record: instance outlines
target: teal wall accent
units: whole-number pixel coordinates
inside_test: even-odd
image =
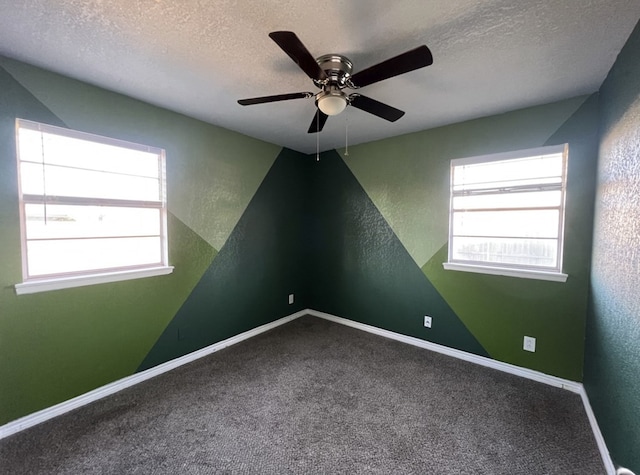
[[[385,218],[390,221],[396,234],[426,277],[473,336],[492,358],[575,381],[582,380],[585,317],[587,304],[594,181],[597,153],[597,96],[584,96],[563,101],[352,147],[344,161]],[[450,159],[536,147],[569,142],[570,153],[567,190],[564,270],[570,275],[566,283],[532,280],[443,270],[442,264],[447,258]],[[422,328],[422,321],[416,317],[412,323],[411,335],[430,340],[432,333]],[[537,337],[537,350],[534,354],[522,349],[524,335]],[[385,320],[377,322],[376,326],[389,326],[394,318],[390,312]],[[434,329],[439,325],[439,315],[434,315]]]
[[[306,261],[305,241],[301,239],[303,218],[307,205],[308,190],[304,170],[305,155],[285,149],[280,154],[259,188],[227,241],[138,369],[143,370],[272,321],[274,317],[292,313],[308,307],[307,297],[309,265]],[[288,305],[288,293],[296,295],[294,305]]]
[[[601,116],[601,136],[597,182],[593,250],[592,285],[586,337],[584,385],[613,460],[640,474],[640,140],[640,23],[638,23],[600,90]]]
[[[337,153],[332,151],[323,153],[319,162],[310,160],[313,165],[311,176],[312,199],[309,214],[308,240],[312,245],[312,287],[310,291],[311,308],[403,334],[424,339],[472,353],[487,356],[483,348],[456,315],[416,264],[389,225]],[[423,326],[424,314],[434,317],[433,329],[426,330]]]
[[[0,425],[76,396],[134,373],[217,256],[280,152],[281,148],[12,60],[0,58],[0,382]],[[169,259],[175,270],[171,275],[17,296],[13,286],[21,280],[21,265],[14,122],[16,117],[39,121],[165,148],[167,152]],[[277,276],[270,288],[280,299],[280,304],[269,302],[269,319],[274,320],[291,312],[286,296],[298,282],[282,282],[287,264],[279,263],[268,269],[279,258],[253,255],[255,266],[260,272]],[[229,328],[246,328],[267,320],[266,314],[250,315],[237,312]],[[262,226],[263,238],[270,242],[288,230]],[[266,205],[261,208],[261,221],[268,220],[272,210]],[[232,266],[241,256],[227,257],[227,266]],[[257,306],[261,304],[257,295],[245,296]]]

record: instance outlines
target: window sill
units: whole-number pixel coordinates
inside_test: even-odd
[[[559,282],[566,282],[568,275],[563,273],[544,271],[540,271],[516,269],[496,267],[473,265],[457,263],[443,263],[444,269],[449,270],[496,275],[522,278],[543,280]]]
[[[121,271],[107,272],[103,273],[69,277],[62,277],[29,281],[15,285],[16,294],[21,295],[84,286],[142,278],[169,274],[173,272],[174,266],[164,266],[151,268]]]

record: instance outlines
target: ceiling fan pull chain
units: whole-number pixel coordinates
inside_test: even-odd
[[[319,131],[320,127],[319,122],[319,110],[317,107],[316,112],[316,122],[317,126],[316,139],[316,160],[318,163],[320,159],[319,154]]]
[[[43,201],[44,199],[43,205],[44,221],[45,227],[48,223],[47,202],[46,175],[46,171],[45,164],[46,166],[45,151],[45,147],[44,134],[42,130],[40,130],[40,144],[41,148],[42,168],[43,195]]]
[[[345,135],[345,151],[344,156],[349,156],[348,147],[348,129],[349,125],[348,121],[348,117],[345,117],[346,128]]]

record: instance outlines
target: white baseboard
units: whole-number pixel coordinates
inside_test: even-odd
[[[491,359],[405,335],[400,334],[376,327],[329,314],[309,309],[307,313],[311,315],[381,336],[439,353],[532,380],[571,391],[580,395],[604,465],[608,475],[616,475],[616,471],[605,442],[590,404],[583,384],[549,375],[536,371]]]
[[[0,439],[4,438],[68,412],[93,402],[188,363],[250,338],[296,319],[309,313],[304,310],[261,326],[188,354],[100,387],[71,399],[20,418],[0,427]]]
[[[491,359],[423,340],[365,324],[357,322],[325,313],[312,310],[308,310],[308,314],[378,335],[432,351],[484,366],[557,387],[569,390],[575,393],[580,393],[582,385],[580,383],[560,378],[536,371]]]
[[[580,395],[593,433],[604,464],[608,475],[617,475],[616,469],[611,458],[603,436],[600,430],[594,413],[591,406],[585,389],[582,384]]]
[[[580,383],[560,378],[448,347],[340,317],[310,309],[306,309],[261,326],[175,359],[100,387],[74,398],[44,409],[8,423],[0,427],[0,439],[4,438],[110,395],[235,344],[294,320],[304,315],[310,315],[391,339],[463,360],[570,391],[580,395],[608,475],[615,475],[616,471],[588,399],[584,386]]]

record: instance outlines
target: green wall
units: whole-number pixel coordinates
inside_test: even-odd
[[[312,245],[313,286],[310,291],[311,308],[403,334],[428,339],[439,344],[486,356],[486,352],[414,261],[380,212],[337,153],[332,151],[322,154],[320,161],[314,164],[311,180],[313,197],[309,211],[309,241]],[[435,325],[427,334],[421,326],[424,314],[436,317]]]
[[[308,161],[299,153],[285,149],[279,156],[253,197],[231,234],[211,265],[207,268],[187,299],[140,365],[140,371],[230,337],[298,310],[307,308],[308,273],[302,227],[303,219],[307,206],[307,189],[304,171]],[[296,304],[286,308],[289,293],[294,293]]]
[[[332,173],[315,175],[320,221],[313,234],[325,236],[316,273],[326,284],[313,292],[313,307],[366,323],[575,381],[582,380],[585,321],[588,288],[594,180],[597,155],[597,96],[577,98],[352,147],[347,158],[331,157],[326,153],[318,168],[334,163]],[[447,260],[449,187],[449,165],[451,159],[562,143],[568,143],[570,152],[567,191],[564,271],[570,275],[566,283],[551,282],[444,270],[441,264]],[[534,354],[522,349],[524,335],[537,337],[537,349]],[[423,329],[422,315],[433,316],[433,329]],[[342,212],[341,219],[323,217]],[[341,178],[348,166],[351,178]]]
[[[640,61],[640,26],[639,22],[601,88],[601,130],[595,216],[591,298],[589,310],[585,358],[585,385],[589,398],[614,461],[640,474],[640,192]]]
[[[301,262],[304,257],[297,238],[300,208],[304,206],[295,169],[299,154],[119,95],[11,60],[0,57],[0,383],[0,425],[135,373],[154,354],[154,363],[212,343],[304,308],[305,285]],[[16,116],[165,148],[167,153],[169,261],[176,268],[172,275],[17,296],[12,285],[21,281],[21,266],[14,128]],[[176,317],[188,313],[198,314],[199,324],[183,327],[183,332],[168,343],[167,329]],[[295,305],[288,305],[287,294],[300,291]],[[164,345],[165,355],[156,356],[159,340]],[[283,189],[289,189],[289,195],[277,195]],[[283,219],[286,211],[292,221]],[[284,198],[292,203],[283,207]]]

